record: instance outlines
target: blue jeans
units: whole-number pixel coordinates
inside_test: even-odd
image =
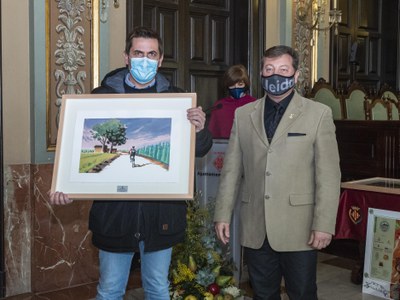
[[[122,300],[124,296],[130,272],[131,264],[134,252],[122,253],[117,253],[100,250],[99,254],[100,262],[100,277],[97,292],[96,300]],[[139,243],[140,252],[142,285],[145,293],[145,300],[170,300],[168,275],[172,252],[172,248],[151,252],[144,252],[144,241]]]

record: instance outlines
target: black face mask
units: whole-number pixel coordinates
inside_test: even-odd
[[[272,95],[277,96],[281,95],[287,92],[295,86],[295,82],[294,75],[286,77],[281,75],[275,74],[274,75],[268,76],[266,77],[262,76],[262,85],[264,89],[267,93]]]

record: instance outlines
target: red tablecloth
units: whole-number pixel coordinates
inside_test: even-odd
[[[336,232],[335,239],[352,239],[360,241],[366,241],[366,235],[368,216],[368,208],[372,208],[396,211],[400,211],[400,195],[375,192],[350,189],[344,189],[342,191],[340,199],[336,225]]]

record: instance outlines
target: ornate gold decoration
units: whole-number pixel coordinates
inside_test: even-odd
[[[86,0],[86,4],[87,10],[86,17],[90,22],[92,19],[92,0]]]
[[[311,48],[316,44],[317,38],[318,40],[317,32],[327,32],[333,25],[335,29],[334,31],[337,35],[337,27],[339,22],[341,22],[341,11],[337,9],[337,0],[333,0],[333,9],[326,14],[327,0],[297,0],[293,2],[293,7],[294,15],[292,19],[294,20],[294,44],[299,53],[299,68],[300,74],[297,86],[300,93],[304,94],[306,89],[311,86],[311,73],[315,72],[316,68],[317,58],[316,50]],[[314,64],[314,69],[310,69],[312,64]],[[329,19],[325,19],[327,15]]]
[[[94,54],[98,49],[93,48],[92,33],[92,22],[89,22],[85,16],[88,7],[86,0],[46,0],[46,50],[47,62],[46,66],[47,84],[47,124],[46,128],[47,140],[47,149],[54,151],[56,143],[59,124],[61,101],[63,94],[79,94],[86,93],[91,90],[93,74],[96,70],[92,69],[93,63],[92,58]],[[95,13],[94,9],[90,13]]]
[[[58,130],[59,117],[61,102],[61,98],[63,94],[80,94],[85,93],[85,87],[83,82],[87,76],[86,72],[82,70],[78,70],[80,66],[85,66],[85,62],[86,54],[84,50],[85,46],[81,38],[85,32],[84,28],[78,24],[82,21],[81,14],[85,9],[85,0],[78,0],[74,1],[68,0],[56,0],[58,3],[59,12],[60,14],[58,18],[60,22],[56,27],[56,31],[59,35],[57,42],[57,49],[54,54],[56,58],[55,64],[63,68],[55,70],[54,75],[56,79],[56,93],[57,99],[55,104],[57,108],[56,125]]]
[[[86,18],[90,21],[91,20],[93,15],[92,11],[96,5],[100,7],[100,21],[104,23],[108,21],[109,12],[109,8],[110,4],[109,5],[109,0],[86,0],[86,4],[87,10]],[[119,0],[113,0],[113,4],[114,8],[119,8],[120,5]]]
[[[335,28],[334,33],[336,34],[338,33],[337,29],[338,23],[341,23],[341,18],[342,12],[337,9],[337,0],[333,0],[333,9],[329,11],[328,21],[326,18],[326,13],[325,9],[327,5],[327,0],[295,0],[296,6],[296,17],[297,21],[312,30],[317,31],[328,31],[333,25]]]
[[[302,23],[298,22],[296,18],[292,18],[295,22],[293,28],[294,48],[298,51],[299,55],[299,67],[298,69],[300,73],[298,79],[297,84],[297,88],[298,92],[304,95],[305,93],[305,89],[311,85],[310,79],[311,53],[310,37],[313,35],[311,29],[306,26]],[[292,11],[296,11],[295,9]]]

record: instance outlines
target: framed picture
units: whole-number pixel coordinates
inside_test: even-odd
[[[399,299],[400,295],[400,212],[370,208],[369,207],[368,216],[367,237],[366,242],[364,268],[363,287],[361,292],[373,295],[386,299]]]
[[[71,199],[126,200],[180,200],[193,199],[195,128],[187,119],[187,109],[196,107],[196,93],[191,93],[157,94],[99,94],[63,95],[62,103],[51,191],[60,191],[68,195]]]

